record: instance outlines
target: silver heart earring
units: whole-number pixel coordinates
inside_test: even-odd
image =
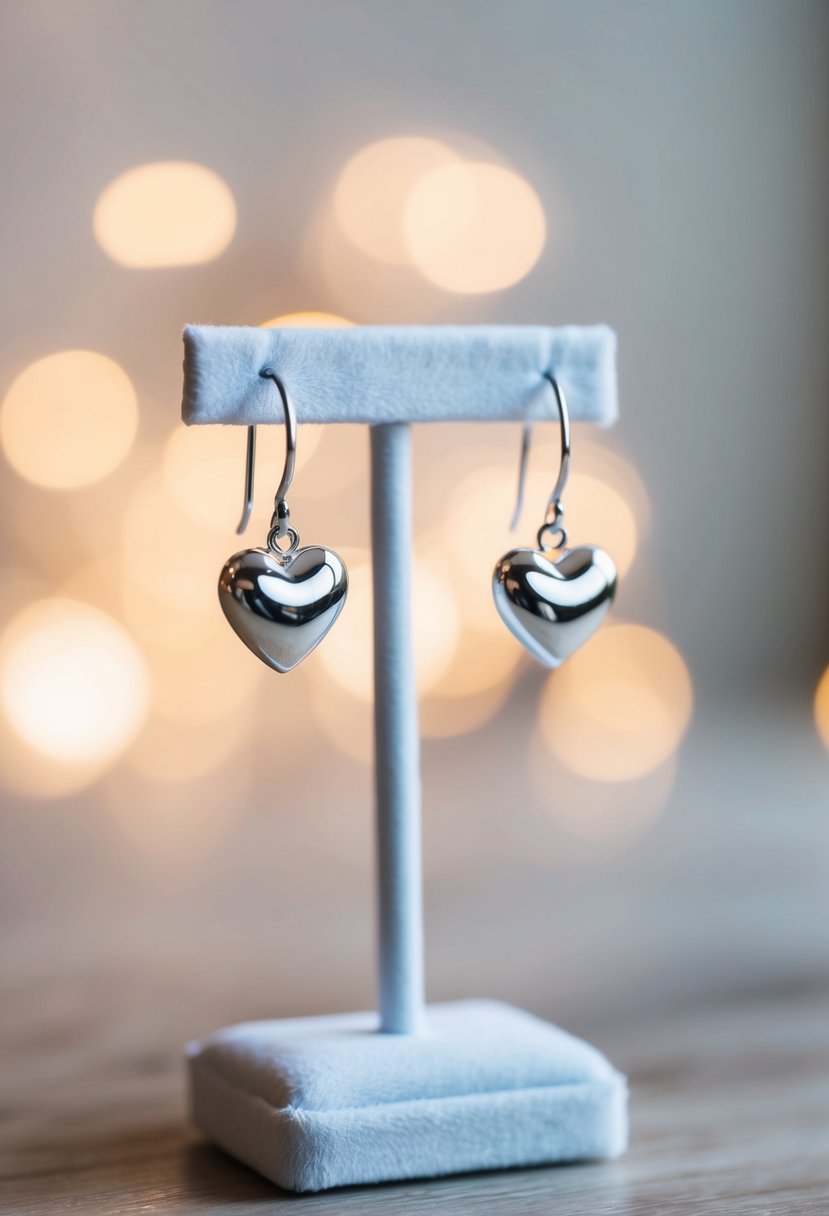
[[[330,629],[344,606],[348,583],[345,565],[335,552],[320,546],[299,547],[299,535],[289,522],[290,514],[286,499],[295,468],[297,424],[292,398],[273,368],[265,366],[259,376],[272,380],[278,390],[284,412],[286,452],[282,476],[274,500],[274,509],[267,538],[267,548],[246,549],[230,557],[223,567],[218,582],[219,601],[228,622],[247,647],[271,668],[284,674],[294,668],[313,651]],[[256,427],[248,427],[244,510],[236,533],[244,533],[252,510],[256,437]],[[280,544],[286,537],[289,543],[283,548]]]
[[[561,501],[569,473],[570,457],[570,432],[568,412],[563,392],[552,373],[544,373],[554,392],[559,417],[561,436],[561,457],[558,478],[549,498],[543,522],[537,534],[537,548],[511,549],[495,566],[492,585],[496,608],[508,628],[533,656],[549,668],[556,668],[586,642],[607,616],[616,591],[617,573],[613,559],[603,550],[590,544],[567,550],[567,533],[562,523],[564,508]],[[531,433],[530,423],[524,427],[517,504],[511,527],[515,526],[521,512]],[[560,551],[560,555],[555,561],[551,555]]]

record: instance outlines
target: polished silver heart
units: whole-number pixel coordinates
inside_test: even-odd
[[[585,643],[606,617],[616,591],[617,573],[614,562],[604,550],[593,546],[583,546],[565,551],[554,561],[551,552],[531,549],[516,549],[506,554],[497,564],[493,576],[493,592],[497,610],[508,628],[536,659],[551,668],[557,667]]]
[[[309,546],[285,554],[258,548],[238,552],[226,562],[221,572],[218,587],[220,603],[230,625],[249,649],[273,669],[283,673],[290,671],[312,652],[330,629],[343,607],[348,585],[345,565],[336,553],[321,546]]]

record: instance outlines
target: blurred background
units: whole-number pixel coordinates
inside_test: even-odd
[[[819,3],[540,2],[343,0],[39,2],[3,7],[0,85],[5,219],[0,337],[3,568],[0,590],[1,962],[12,982],[40,984],[58,1011],[93,979],[111,984],[156,1017],[185,1000],[188,1034],[225,1019],[374,1005],[368,436],[363,428],[301,429],[292,510],[304,536],[343,553],[353,581],[342,619],[320,650],[291,677],[276,677],[243,648],[222,619],[214,587],[241,508],[245,434],[236,428],[183,429],[179,421],[183,324],[609,323],[618,331],[621,420],[611,432],[577,425],[567,511],[573,541],[604,544],[623,576],[611,623],[566,668],[550,676],[524,657],[491,606],[490,567],[507,546],[520,438],[515,427],[425,426],[416,431],[416,637],[422,707],[428,996],[499,995],[583,1030],[730,992],[813,983],[829,966],[829,675],[827,321],[827,8]],[[520,541],[530,541],[557,468],[555,427],[537,429]],[[281,453],[279,436],[262,434],[254,540],[263,538]]]

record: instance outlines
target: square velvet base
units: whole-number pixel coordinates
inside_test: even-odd
[[[411,1037],[377,1033],[377,1014],[349,1014],[241,1024],[217,1032],[187,1046],[193,1122],[215,1143],[283,1188],[299,1192],[409,1178],[617,1156],[627,1143],[627,1090],[625,1080],[593,1047],[530,1014],[494,1001],[464,1001],[427,1007],[423,1034]]]

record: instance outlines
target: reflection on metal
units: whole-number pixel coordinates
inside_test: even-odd
[[[616,569],[608,554],[592,545],[567,550],[555,561],[543,552],[531,549],[517,549],[506,554],[496,566],[493,578],[493,591],[496,607],[504,623],[533,656],[548,667],[557,667],[587,641],[607,616],[616,588]]]
[[[316,647],[331,627],[342,609],[347,590],[347,577],[344,564],[336,553],[318,546],[311,546],[284,555],[264,549],[246,550],[231,557],[222,569],[219,581],[219,599],[227,620],[248,648],[274,670],[285,673],[295,667]]]

